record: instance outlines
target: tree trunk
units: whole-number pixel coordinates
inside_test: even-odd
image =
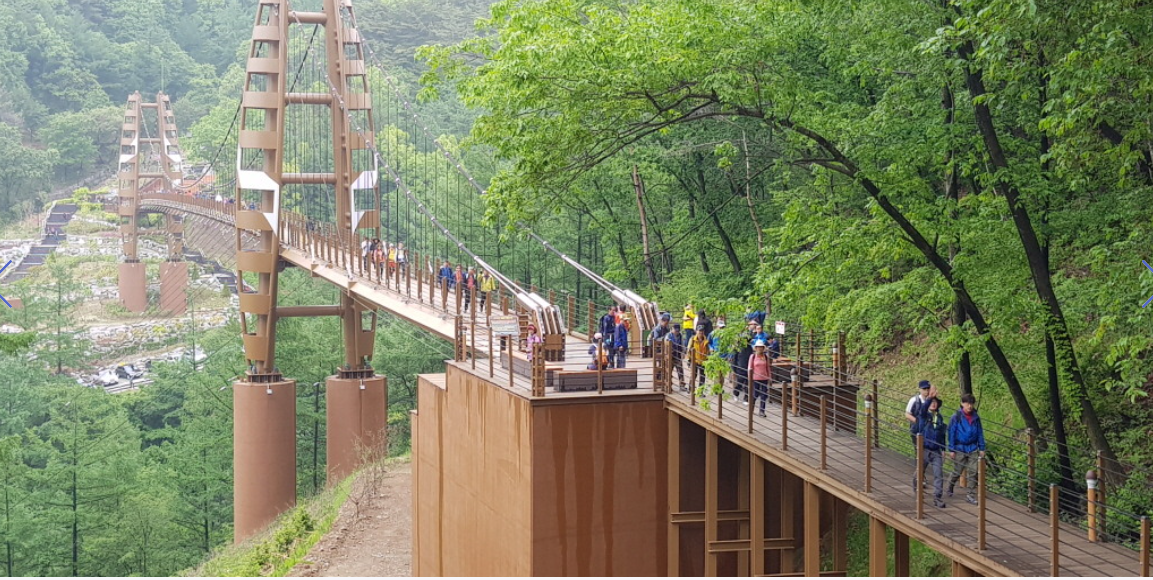
[[[720,221],[716,211],[709,212],[710,218],[721,240],[725,252],[735,273],[739,275],[742,271],[741,263],[733,247],[732,242]],[[702,166],[702,161],[699,153],[694,153],[694,163],[697,172],[698,186],[700,187],[702,199],[707,195],[706,180]]]
[[[950,201],[949,219],[955,222],[959,217],[957,206],[959,201],[960,189],[959,177],[953,165],[955,151],[951,145],[946,155],[945,198]],[[972,383],[970,354],[965,346],[959,346],[960,354],[957,365],[957,375],[960,394],[973,394]],[[945,123],[948,127],[955,123],[955,101],[951,87],[946,84],[942,90],[942,104],[945,110]],[[964,324],[967,318],[964,307],[958,298],[954,297],[951,313],[951,321],[952,325],[959,328]],[[948,245],[949,260],[950,264],[954,263],[956,257],[960,252],[960,237],[957,233]]]
[[[857,181],[877,204],[898,226],[912,245],[917,249],[942,276],[953,290],[956,298],[963,306],[1000,372],[1026,426],[1040,433],[1040,426],[1016,374],[999,344],[995,339],[987,322],[961,280],[956,279],[951,266],[929,241],[890,200],[872,180],[861,174],[859,168],[830,141],[819,134],[788,119],[766,118],[762,113],[754,111],[742,111],[745,115],[757,117],[808,138],[834,158],[832,162],[815,162],[831,170],[839,172]]]
[[[686,186],[686,190],[689,201],[689,212],[690,224],[695,224],[696,220],[696,209],[697,201],[691,189]],[[706,254],[704,251],[698,251],[702,272],[706,274],[710,272]]]
[[[1036,232],[1032,225],[1030,217],[1017,189],[1007,178],[1009,164],[1000,143],[991,112],[986,102],[977,99],[986,95],[981,69],[969,67],[966,71],[966,80],[974,105],[975,121],[994,169],[992,176],[994,187],[1004,195],[1024,250],[1037,295],[1047,307],[1049,319],[1045,324],[1051,334],[1056,348],[1062,351],[1058,359],[1071,378],[1074,398],[1078,400],[1081,408],[1081,418],[1095,449],[1101,452],[1117,473],[1115,455],[1101,425],[1082,376],[1060,302],[1056,296]],[[974,49],[970,41],[959,48],[960,56],[970,62]]]
[[[657,288],[657,279],[651,256],[648,232],[648,224],[643,201],[644,195],[644,187],[643,182],[634,163],[632,173],[632,177],[637,203],[640,222],[640,226],[642,241],[642,251],[643,261],[649,280],[651,290]]]

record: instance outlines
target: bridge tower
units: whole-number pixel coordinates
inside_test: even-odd
[[[345,361],[326,382],[328,475],[332,482],[355,469],[362,458],[384,450],[387,418],[387,385],[370,365],[375,337],[376,314],[345,292],[337,305],[296,307],[277,306],[278,273],[282,268],[279,237],[282,216],[291,210],[284,201],[302,196],[284,196],[285,189],[325,188],[325,199],[335,199],[335,242],[353,248],[357,230],[380,228],[378,171],[372,153],[375,137],[360,37],[355,28],[350,0],[323,0],[322,12],[293,11],[289,0],[260,0],[247,59],[237,154],[236,213],[237,262],[242,337],[249,368],[246,377],[234,384],[235,540],[240,541],[267,525],[280,513],[296,503],[295,380],[284,378],[275,362],[276,321],[281,317],[332,315],[341,317]],[[285,166],[287,107],[326,107],[332,135],[332,165],[324,168],[292,166],[290,173]],[[296,83],[288,78],[301,67],[289,66],[289,59],[308,58],[289,50],[290,27],[311,27],[322,34],[328,86],[324,92],[291,92]],[[257,239],[256,250],[245,250],[241,245],[242,235]],[[349,115],[357,119],[360,131],[350,128]],[[255,290],[244,290],[246,281]]]
[[[140,93],[136,92],[128,97],[121,133],[121,153],[119,157],[118,185],[120,230],[124,260],[119,266],[119,293],[122,305],[131,312],[144,312],[148,307],[145,265],[139,260],[140,210],[140,195],[153,190],[166,191],[175,188],[183,180],[183,162],[178,143],[176,124],[169,97],[161,91],[153,103],[144,102]],[[179,218],[166,217],[168,245],[168,254],[160,269],[161,287],[160,308],[172,314],[183,314],[186,306],[185,289],[188,283],[187,264],[183,262],[183,225]]]

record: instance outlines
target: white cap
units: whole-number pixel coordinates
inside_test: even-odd
[[[752,346],[755,347],[765,347],[766,343],[762,339],[758,339],[753,342]]]
[[[603,338],[602,333],[598,332],[597,331],[594,335],[594,340],[599,340]]]

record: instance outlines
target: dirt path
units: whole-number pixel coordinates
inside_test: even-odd
[[[366,472],[359,477],[331,532],[314,547],[301,564],[291,572],[290,576],[335,576],[346,577],[409,576],[411,572],[412,521],[411,512],[411,462],[394,463],[376,472]]]

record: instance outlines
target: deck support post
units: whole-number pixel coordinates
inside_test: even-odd
[[[894,529],[894,540],[893,544],[894,562],[894,576],[899,577],[908,577],[910,574],[910,539],[908,535],[899,530]]]
[[[888,576],[888,565],[887,526],[880,520],[875,517],[870,516],[869,541],[869,575],[873,577],[884,577]]]
[[[811,482],[805,480],[803,501],[804,517],[804,567],[805,576],[815,577],[820,576],[821,568],[821,556],[820,511],[822,490]]]

